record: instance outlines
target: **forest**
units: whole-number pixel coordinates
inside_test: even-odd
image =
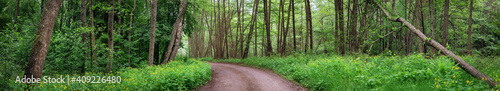
[[[425,90],[479,90],[498,91],[500,79],[500,14],[500,1],[496,0],[0,0],[0,90],[152,90],[238,91],[245,90],[270,91],[289,90],[312,91],[365,90]],[[61,82],[51,82],[51,78],[62,78]]]

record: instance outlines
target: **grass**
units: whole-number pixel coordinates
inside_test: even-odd
[[[69,85],[68,82],[64,83],[49,83],[33,84],[37,86],[32,86],[31,90],[57,91],[62,90],[135,90],[144,90],[149,91],[153,90],[157,91],[172,90],[176,91],[179,90],[190,90],[203,85],[211,79],[211,67],[208,63],[199,61],[194,59],[190,59],[185,61],[173,61],[166,65],[155,66],[151,66],[144,68],[130,68],[122,69],[114,74],[92,73],[86,73],[86,76],[121,76],[121,83],[81,83],[71,82]],[[24,84],[14,82],[16,78],[12,78],[8,80],[10,81],[9,86],[12,90],[23,90],[27,86]],[[77,74],[68,74],[71,77],[77,77]],[[59,77],[59,75],[49,76],[52,77]],[[65,74],[64,78],[67,74]]]
[[[253,57],[241,60],[241,59],[216,60],[211,58],[204,58],[199,60],[218,62],[222,62],[241,63],[252,66],[274,70],[274,72],[279,74],[290,80],[292,80],[311,90],[329,91],[338,90],[389,90],[393,91],[404,90],[417,90],[421,91],[440,90],[490,90],[497,91],[500,87],[491,88],[484,82],[480,79],[476,79],[458,67],[450,58],[443,56],[436,57],[429,59],[421,55],[401,56],[371,56],[369,57],[361,55],[355,56],[346,56],[328,55],[324,54],[322,55],[294,55],[282,58],[276,57]],[[500,79],[498,76],[500,72],[499,64],[500,62],[497,58],[490,58],[472,57],[468,56],[462,58],[467,62],[494,79],[498,82]]]

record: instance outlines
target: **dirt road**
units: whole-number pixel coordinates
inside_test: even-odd
[[[207,83],[207,85],[200,87],[194,91],[305,91],[306,89],[288,80],[283,78],[280,76],[269,71],[259,69],[250,67],[242,66],[234,64],[226,63],[210,63],[212,66],[212,80]]]

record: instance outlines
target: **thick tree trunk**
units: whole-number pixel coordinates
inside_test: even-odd
[[[173,36],[169,45],[167,52],[164,57],[168,57],[167,58],[163,58],[163,60],[162,64],[165,64],[169,62],[170,61],[174,60],[175,56],[176,52],[177,53],[180,43],[180,42],[182,35],[182,26],[183,16],[186,10],[188,0],[182,1],[184,0],[180,0],[181,4],[179,6],[179,13],[178,13],[176,21],[174,25],[174,29],[172,34]]]
[[[44,9],[42,15],[34,41],[31,52],[29,57],[27,66],[26,66],[24,74],[26,77],[41,78],[45,59],[48,51],[48,47],[49,47],[55,20],[58,14],[62,0],[47,0],[45,6],[46,9]]]
[[[408,28],[416,35],[427,44],[439,50],[444,54],[449,56],[455,59],[455,63],[459,65],[459,67],[460,67],[474,77],[480,79],[485,79],[485,80],[489,85],[491,88],[496,87],[497,83],[493,81],[493,79],[477,70],[477,69],[470,65],[466,62],[457,56],[452,52],[450,51],[445,47],[441,45],[436,41],[427,37],[421,32],[417,29],[411,24],[402,18],[401,17],[397,18],[391,18],[391,16],[387,13],[383,7],[378,4],[377,5],[384,13],[388,18],[390,20],[394,22],[400,22],[402,23]]]
[[[155,38],[155,29],[156,25],[157,9],[157,2],[159,1],[155,0],[152,0],[151,5],[151,16],[150,31],[150,35],[149,33],[150,37],[149,47],[148,58],[148,64],[149,66],[153,65],[154,60]]]
[[[108,26],[107,24],[108,32],[108,55],[107,55],[108,57],[108,61],[106,69],[106,72],[111,72],[111,70],[113,62],[113,38],[114,34],[113,30],[114,26],[113,27],[114,17],[114,0],[109,0],[110,5],[112,6],[111,10],[109,10],[108,21]]]

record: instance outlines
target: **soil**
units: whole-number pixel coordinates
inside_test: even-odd
[[[207,85],[200,87],[194,91],[308,91],[304,88],[268,70],[263,70],[251,67],[241,66],[236,64],[226,63],[210,63],[212,66],[212,80],[207,83]]]

